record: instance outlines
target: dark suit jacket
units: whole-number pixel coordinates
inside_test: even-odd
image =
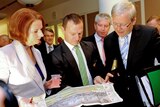
[[[79,69],[78,68],[76,61],[73,56],[71,52],[64,42],[62,42],[55,50],[51,52],[53,66],[55,70],[59,72],[62,76],[62,81],[61,86],[62,88],[68,86],[76,87],[77,86],[81,86],[83,85],[82,82]],[[97,74],[95,64],[97,61],[96,56],[97,58],[97,55],[93,53],[95,53],[95,46],[90,42],[84,42],[84,41],[80,43],[81,46],[86,58],[88,67],[92,77],[94,78]]]
[[[100,57],[100,56],[96,42],[94,34],[87,37],[85,37],[81,40],[86,41],[90,41],[91,42],[95,45],[96,49],[96,52],[98,56],[100,59],[99,63],[97,63],[97,68],[99,73],[101,77],[105,78],[106,74],[105,70],[106,72],[105,66],[104,66],[102,61]]]
[[[49,80],[50,79],[52,74],[54,74],[53,70],[54,72],[54,70],[51,65],[51,57],[47,52],[46,46],[44,41],[41,42],[43,43],[39,44],[41,45],[35,46],[41,53],[44,64],[46,68],[47,74],[47,80]],[[53,45],[54,49],[59,45]]]
[[[153,28],[141,25],[137,25],[133,27],[130,44],[129,49],[127,65],[127,67],[125,71],[120,52],[118,40],[118,34],[117,36],[116,32],[113,32],[106,37],[104,41],[104,44],[106,56],[106,63],[107,71],[110,71],[114,59],[116,58],[118,62],[118,68],[117,68],[120,75],[117,79],[117,80],[114,84],[116,90],[119,94],[124,100],[125,104],[135,105],[141,106],[141,101],[138,90],[137,85],[135,79],[135,75],[138,75],[144,69],[148,67],[154,66],[154,58],[157,57],[160,62],[160,57],[159,59],[160,53],[160,35],[158,35],[158,31]]]

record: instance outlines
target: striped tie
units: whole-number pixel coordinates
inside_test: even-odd
[[[86,68],[83,57],[82,58],[82,54],[80,50],[78,45],[77,45],[73,48],[75,48],[76,56],[77,54],[79,64],[79,68],[82,80],[83,84],[84,85],[88,85],[89,83],[88,77],[87,74]]]
[[[127,63],[127,58],[129,46],[128,41],[128,36],[125,36],[124,39],[124,43],[122,47],[120,48],[121,54],[121,55],[125,69],[126,69]]]
[[[52,48],[49,44],[48,48],[49,50],[49,54],[52,50]]]

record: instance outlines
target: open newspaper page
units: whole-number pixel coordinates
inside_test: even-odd
[[[51,96],[47,98],[46,97],[46,102],[48,107],[81,107],[83,105],[87,106],[88,105],[106,105],[115,103],[120,102],[124,101],[123,100],[115,91],[112,83],[106,83],[104,84],[100,84],[92,85],[77,87],[67,87],[61,91],[56,94]]]

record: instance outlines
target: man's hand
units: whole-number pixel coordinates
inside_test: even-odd
[[[100,84],[105,83],[105,80],[100,76],[96,76],[94,79],[94,84]]]
[[[109,79],[114,77],[114,75],[110,73],[107,73],[106,77],[105,78],[105,82],[109,82]]]

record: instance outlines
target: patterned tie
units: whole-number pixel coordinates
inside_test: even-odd
[[[104,49],[104,38],[101,39],[102,47],[102,59],[104,66],[105,64],[106,59]]]
[[[79,64],[79,68],[82,80],[83,84],[84,85],[88,85],[89,83],[88,77],[87,74],[86,68],[83,57],[82,58],[82,54],[80,50],[78,45],[77,45],[73,48],[75,48],[76,56],[77,54]]]
[[[126,69],[127,63],[127,58],[129,46],[128,41],[128,35],[124,37],[124,43],[122,47],[120,48],[121,54],[121,55],[125,69]]]
[[[52,50],[52,48],[49,44],[48,48],[49,50],[49,54]]]

